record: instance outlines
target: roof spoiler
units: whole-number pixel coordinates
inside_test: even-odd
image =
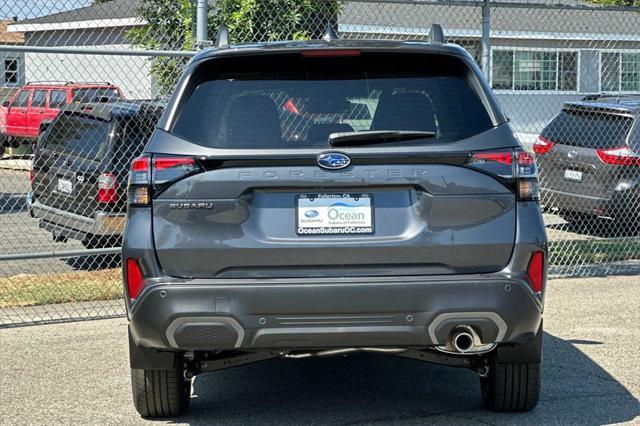
[[[581,99],[583,101],[592,101],[605,98],[608,99],[630,98],[636,98],[640,97],[640,94],[629,93],[627,94],[604,93],[603,93],[597,94],[591,94],[586,96]]]
[[[437,43],[442,44],[446,42],[445,39],[443,30],[441,25],[436,23],[433,23],[430,30],[430,41],[433,43]]]

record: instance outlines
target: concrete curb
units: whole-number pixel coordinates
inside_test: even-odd
[[[10,157],[5,157],[7,158],[0,159],[0,169],[6,170],[27,171],[31,170],[32,160],[30,159],[14,159]]]

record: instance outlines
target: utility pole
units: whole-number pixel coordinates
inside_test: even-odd
[[[481,67],[484,76],[488,83],[490,79],[490,66],[491,68],[490,60],[491,56],[490,55],[491,48],[490,43],[490,11],[489,0],[484,0],[482,8],[482,54]]]
[[[208,38],[208,0],[197,0],[196,9],[196,31],[197,47],[200,48],[206,47],[211,44]]]

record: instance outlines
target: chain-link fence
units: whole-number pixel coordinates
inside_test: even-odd
[[[545,2],[407,1],[260,1],[72,0],[41,2],[9,0],[0,6],[0,144],[0,325],[9,325],[122,315],[119,240],[125,221],[128,164],[143,148],[184,65],[197,50],[209,45],[221,23],[228,26],[232,43],[319,38],[330,23],[342,38],[428,40],[431,23],[441,23],[448,41],[465,47],[483,70],[524,148],[536,153],[540,175],[542,201],[550,244],[551,276],[575,276],[640,273],[640,6],[629,4],[614,6],[576,0]],[[344,116],[332,117],[360,130],[358,113],[373,114],[364,103]],[[286,99],[276,100],[286,109]]]

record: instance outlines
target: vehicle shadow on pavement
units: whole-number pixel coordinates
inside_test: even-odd
[[[604,424],[630,421],[640,415],[640,404],[626,388],[572,344],[545,333],[543,391],[538,408],[525,414],[506,414],[492,413],[482,409],[478,378],[471,371],[434,365],[397,357],[373,354],[358,354],[347,357],[311,358],[300,360],[278,359],[203,375],[195,380],[190,413],[174,421],[194,425],[219,424],[360,424],[364,423],[399,424],[450,423],[462,424],[477,423],[499,424],[503,423],[548,424]]]
[[[66,263],[75,270],[88,271],[94,271],[121,267],[120,266],[121,257],[120,253],[110,253],[106,254],[89,255],[65,258]]]
[[[22,194],[2,193],[0,196],[0,214],[13,214],[22,212],[26,211],[26,194]]]

